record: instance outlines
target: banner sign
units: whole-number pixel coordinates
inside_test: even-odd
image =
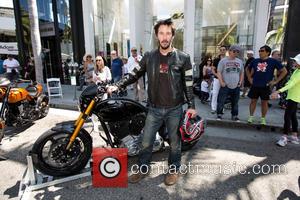
[[[7,54],[18,55],[18,51],[17,42],[0,42],[0,54]]]

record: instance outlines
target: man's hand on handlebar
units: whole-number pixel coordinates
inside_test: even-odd
[[[116,86],[108,86],[107,91],[107,93],[111,95],[113,92],[118,91],[118,87]]]

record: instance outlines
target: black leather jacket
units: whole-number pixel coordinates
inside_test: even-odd
[[[184,103],[187,102],[189,108],[195,108],[194,99],[192,89],[192,68],[189,55],[185,53],[174,48],[174,50],[168,54],[169,76],[169,80],[171,84],[171,88],[173,91],[173,98],[174,102],[180,102]],[[135,82],[142,76],[147,72],[148,80],[148,93],[149,103],[153,104],[157,95],[157,92],[159,88],[159,84],[158,77],[159,77],[160,53],[158,49],[155,49],[150,52],[146,52],[144,56],[137,66],[135,67],[129,75],[125,77],[115,84],[117,87],[124,88],[128,85]]]

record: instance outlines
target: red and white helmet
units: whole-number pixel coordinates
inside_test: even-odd
[[[198,115],[194,118],[191,118],[191,114],[189,113],[185,113],[184,116],[184,118],[180,127],[180,131],[182,139],[182,141],[187,142],[188,142],[199,139],[200,137],[204,132],[204,123],[203,119],[199,116]]]

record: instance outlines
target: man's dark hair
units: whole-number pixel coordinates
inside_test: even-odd
[[[222,45],[218,48],[220,49],[221,48],[225,48],[227,51],[227,46],[226,45]]]
[[[175,34],[175,29],[173,25],[173,23],[171,19],[172,18],[168,18],[170,19],[160,20],[155,24],[154,28],[156,36],[158,35],[158,30],[161,25],[164,25],[171,26],[172,30],[172,36],[176,35]]]
[[[270,55],[272,50],[271,49],[268,45],[265,45],[259,48],[262,49],[264,48],[265,50],[268,54],[269,57]]]

